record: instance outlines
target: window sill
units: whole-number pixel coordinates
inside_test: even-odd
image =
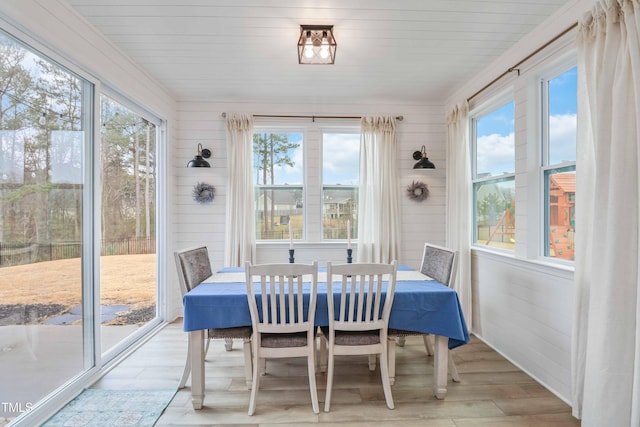
[[[518,257],[511,252],[491,250],[476,246],[471,246],[472,255],[480,259],[486,259],[507,264],[516,268],[529,270],[533,272],[549,274],[569,280],[573,280],[574,274],[574,267],[568,264],[557,262],[548,261],[543,259],[527,259]]]

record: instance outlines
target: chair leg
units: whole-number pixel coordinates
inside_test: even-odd
[[[398,346],[403,347],[404,347],[406,341],[406,337],[404,336],[399,336],[396,338],[396,342]]]
[[[257,392],[259,388],[260,376],[259,371],[260,360],[257,356],[257,351],[253,358],[253,366],[252,385],[249,404],[248,415],[251,416],[255,413],[256,403]]]
[[[427,354],[427,355],[431,356],[434,354],[433,345],[431,341],[430,336],[429,334],[424,334],[423,336],[423,340]]]
[[[323,372],[327,372],[328,355],[327,342],[324,336],[320,336],[320,348],[319,352],[320,352],[319,358],[320,372],[325,373]]]
[[[181,377],[178,388],[181,389],[185,387],[186,383],[191,371],[191,353],[190,346],[188,346],[187,358],[185,364],[182,376]]]
[[[330,409],[333,382],[334,366],[334,356],[333,352],[330,348],[328,356],[328,368],[326,390],[324,411],[329,413]]]
[[[374,354],[369,354],[368,356],[368,360],[369,370],[373,372],[374,370],[375,372],[376,364],[376,355]]]
[[[388,337],[388,341],[387,348],[388,358],[387,356],[388,361],[389,381],[390,385],[394,385],[395,381],[396,355],[396,337]]]
[[[460,382],[460,379],[458,371],[454,361],[453,358],[451,351],[449,351],[448,354],[448,365],[450,373],[454,382]]]
[[[233,339],[231,338],[225,338],[225,350],[227,351],[231,351],[233,346]],[[207,347],[208,349],[208,345],[207,343]],[[206,355],[206,351],[205,349],[205,353]]]
[[[394,409],[394,405],[391,388],[389,377],[389,371],[388,369],[389,363],[387,359],[387,353],[388,351],[386,343],[384,343],[382,352],[380,354],[380,365],[381,377],[386,403],[389,409]]]
[[[252,384],[252,351],[251,340],[245,337],[243,344],[244,365],[246,382],[247,389],[250,389]]]
[[[310,353],[307,357],[308,368],[309,384],[313,411],[315,414],[319,414],[319,407],[315,374],[316,365],[315,358],[315,339],[314,344],[312,348],[310,349]]]

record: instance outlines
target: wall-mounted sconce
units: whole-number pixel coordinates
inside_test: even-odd
[[[203,158],[211,158],[211,151],[208,149],[202,147],[202,144],[198,143],[198,150],[196,156],[188,163],[187,167],[205,167],[209,168],[210,164]]]
[[[416,169],[435,169],[434,163],[429,160],[427,156],[426,150],[424,144],[420,151],[415,151],[413,154],[413,159],[418,161],[413,168]]]

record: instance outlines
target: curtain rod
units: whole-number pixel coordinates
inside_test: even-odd
[[[362,116],[338,116],[316,115],[279,115],[257,114],[253,114],[252,117],[269,118],[311,118],[315,123],[315,119],[362,119]],[[404,116],[400,115],[395,117],[395,120],[402,121]],[[225,118],[228,114],[225,112],[223,112],[221,117]]]
[[[520,71],[517,67],[525,62],[563,36],[578,26],[578,22],[575,22],[570,26],[531,53],[501,74],[479,90],[469,97],[467,98],[467,102],[469,102],[478,95],[484,91],[495,83],[503,77],[508,74],[515,71],[520,75]]]

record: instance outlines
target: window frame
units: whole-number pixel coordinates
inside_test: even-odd
[[[360,179],[359,177],[360,169],[358,160],[358,185],[324,184],[324,138],[325,134],[348,134],[357,135],[359,141],[362,133],[359,125],[344,127],[320,127],[320,142],[319,146],[320,160],[320,176],[319,180],[320,188],[320,214],[319,218],[320,230],[320,240],[324,242],[336,243],[337,242],[343,244],[348,241],[348,238],[340,239],[333,239],[325,238],[324,223],[324,193],[325,189],[329,189],[338,190],[348,188],[352,189],[358,192]],[[355,226],[355,230],[351,234],[352,243],[357,242],[357,223],[351,224],[352,228]],[[360,148],[358,145],[358,159],[360,154]],[[356,218],[358,208],[356,206]]]
[[[549,189],[547,178],[553,171],[560,173],[576,171],[577,167],[577,155],[574,161],[564,161],[557,163],[550,163],[550,146],[549,99],[549,82],[558,77],[577,67],[577,57],[572,53],[560,58],[541,70],[538,80],[538,98],[540,114],[539,123],[540,136],[537,140],[539,147],[540,157],[537,178],[540,190],[537,201],[540,220],[538,227],[539,244],[537,252],[539,258],[547,262],[573,266],[575,261],[549,255],[549,247],[551,243],[550,232],[550,216]],[[578,96],[578,91],[576,87],[576,99]]]
[[[478,241],[477,210],[477,188],[482,185],[493,183],[497,184],[510,181],[514,181],[514,203],[516,200],[516,192],[515,185],[517,166],[515,148],[515,140],[514,143],[514,171],[509,173],[504,173],[500,175],[491,175],[482,177],[478,177],[477,163],[477,138],[478,140],[477,128],[478,120],[496,111],[510,103],[514,104],[514,141],[516,133],[515,120],[515,109],[516,105],[515,98],[513,91],[509,88],[485,101],[480,105],[472,110],[469,116],[469,124],[471,168],[471,223],[472,227],[471,234],[471,245],[476,248],[481,247],[491,251],[513,254],[515,251],[515,243],[513,249],[503,248],[488,245]],[[514,237],[517,230],[514,226]]]
[[[470,215],[472,228],[469,237],[472,249],[493,253],[498,256],[512,257],[538,265],[572,272],[574,267],[574,261],[551,256],[545,256],[545,247],[551,240],[544,237],[550,230],[544,228],[548,217],[545,188],[545,172],[551,170],[566,172],[570,168],[577,167],[577,160],[554,164],[542,163],[547,161],[548,146],[543,146],[542,139],[549,125],[547,122],[543,130],[542,119],[548,120],[547,107],[543,106],[542,79],[552,80],[577,66],[577,56],[575,47],[567,39],[546,54],[519,67],[517,76],[487,89],[470,103],[469,125],[469,149],[471,173]],[[476,130],[473,120],[481,117],[507,102],[510,94],[514,102],[515,172],[515,192],[513,198],[517,205],[515,230],[516,242],[514,251],[488,246],[476,241],[478,232],[476,220],[477,206],[475,183],[493,180],[498,177],[476,178],[477,173]],[[558,161],[563,160],[562,150],[552,153]],[[580,90],[578,82],[576,105],[580,104]],[[566,109],[567,114],[573,114],[573,105]],[[511,173],[500,176],[511,178]],[[575,204],[569,206],[575,213]],[[560,110],[557,114],[566,114]],[[562,102],[563,98],[556,98]]]
[[[293,240],[294,245],[314,245],[318,244],[339,247],[346,245],[347,239],[324,239],[323,234],[323,200],[323,134],[328,133],[344,133],[361,134],[359,121],[344,119],[337,120],[325,119],[320,123],[316,120],[310,123],[301,124],[298,120],[274,119],[260,119],[254,126],[253,133],[302,133],[303,182],[302,186],[303,214],[303,229],[302,238]],[[258,234],[256,229],[256,245],[260,247],[266,247],[270,245],[289,245],[289,239],[280,240],[258,239]],[[352,244],[357,245],[357,238],[352,234]],[[292,184],[292,187],[301,187],[296,184]],[[335,186],[339,188],[345,188],[348,186]],[[254,189],[259,188],[254,182]],[[283,185],[273,185],[279,187]]]
[[[306,128],[293,125],[273,124],[275,125],[258,125],[254,126],[252,137],[252,156],[256,156],[253,152],[253,135],[265,133],[272,134],[302,134],[302,184],[261,184],[253,183],[254,189],[254,195],[256,202],[259,197],[259,191],[267,190],[302,189],[302,213],[303,217],[302,222],[302,239],[293,239],[293,242],[301,242],[307,240],[308,227],[307,194],[307,184],[308,180],[307,175],[308,162],[307,155],[307,137],[308,133]],[[285,242],[289,245],[290,239],[288,238],[280,240],[276,239],[258,239],[257,217],[256,219],[256,244],[280,243]],[[252,170],[252,175],[255,171],[255,164]]]

